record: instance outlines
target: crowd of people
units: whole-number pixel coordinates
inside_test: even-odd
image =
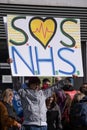
[[[84,83],[80,86],[78,91],[73,89],[73,84],[70,79],[71,78],[67,78],[63,79],[58,77],[55,78],[55,82],[52,86],[49,79],[48,78],[44,78],[42,82],[42,87],[41,85],[41,81],[39,77],[30,77],[25,81],[27,81],[25,84],[21,85],[21,86],[17,91],[18,94],[21,100],[21,102],[23,110],[22,116],[19,116],[16,111],[13,104],[13,100],[14,94],[13,89],[8,88],[5,90],[4,91],[1,96],[0,107],[0,130],[67,130],[86,130],[87,128],[87,83]],[[81,112],[83,111],[84,113]]]

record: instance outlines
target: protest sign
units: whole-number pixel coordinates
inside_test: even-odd
[[[8,41],[9,57],[13,59],[13,63],[11,65],[12,75],[15,76],[65,76],[71,76],[75,74],[82,77],[83,75],[82,57],[81,50],[80,31],[80,21],[79,19],[69,18],[65,18],[45,17],[25,16],[12,15],[8,15],[7,17],[7,21]]]

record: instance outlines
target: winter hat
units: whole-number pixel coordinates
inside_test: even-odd
[[[29,77],[28,87],[29,86],[32,84],[40,84],[41,82],[39,78],[37,77]]]

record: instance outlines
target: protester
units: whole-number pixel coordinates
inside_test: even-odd
[[[87,97],[87,83],[83,83],[80,88],[80,90],[79,88],[80,92],[84,93]]]
[[[58,89],[62,87],[60,83],[56,86],[55,85],[44,90],[40,89],[41,88],[40,85],[41,82],[39,78],[37,77],[30,77],[29,79],[29,83],[27,88],[25,89],[22,88],[18,91],[21,98],[22,106],[23,108],[24,120],[23,124],[25,128],[25,130],[47,130],[47,123],[46,114],[47,110],[45,100],[52,95],[53,91],[57,91]]]
[[[56,91],[57,101],[58,106],[59,105],[61,112],[62,114],[64,109],[66,99],[66,95],[64,91],[65,90],[59,89],[61,90]]]
[[[51,84],[49,79],[48,78],[44,78],[42,82],[42,89],[48,89],[46,88],[50,87]]]
[[[78,91],[74,89],[74,87],[73,83],[74,85],[73,80],[75,79],[72,79],[76,76],[72,77],[66,77],[64,81],[64,85],[62,89],[64,90],[64,92],[70,95],[70,96],[72,100],[74,96]]]
[[[63,107],[62,116],[62,120],[63,130],[70,130],[71,126],[70,125],[70,121],[69,114],[70,116],[70,111],[72,100],[69,94],[67,93],[66,92],[66,97],[64,106]]]
[[[13,91],[9,88],[5,90],[2,95],[2,101],[0,101],[0,123],[1,127],[0,125],[0,130],[19,130],[17,129],[21,128],[21,124],[20,122],[19,124],[20,120],[16,115],[15,111],[14,111],[12,102],[13,98]]]
[[[56,85],[61,79],[62,81],[62,77],[58,76],[59,77],[55,77],[55,81]]]
[[[75,94],[74,98],[73,98],[70,110],[70,125],[72,129],[73,130],[86,130],[87,128],[87,96],[84,96],[86,95],[82,93],[79,93]]]
[[[63,127],[63,130],[67,130],[65,129],[70,130],[70,126],[69,122],[70,124],[69,120],[69,116],[71,104],[72,100],[69,94],[68,93],[64,93],[66,92],[62,89],[61,89],[57,91],[56,92],[57,99],[57,103],[59,106],[61,111],[61,115],[62,119],[61,119]]]
[[[62,128],[61,117],[61,112],[59,107],[57,103],[57,100],[56,95],[54,92],[53,95],[50,97],[46,99],[47,113],[47,130],[62,130],[63,126]]]

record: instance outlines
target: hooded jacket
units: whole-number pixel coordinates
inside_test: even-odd
[[[54,85],[54,86],[44,90],[38,90],[40,91],[29,89],[30,88],[24,89],[20,89],[19,92],[19,96],[20,94],[23,110],[24,116],[24,120],[23,124],[28,125],[35,125],[40,126],[44,126],[48,125],[46,123],[46,114],[47,110],[45,102],[46,98],[50,97],[52,94],[52,92],[57,90],[62,87],[61,86],[59,83],[58,85]]]

